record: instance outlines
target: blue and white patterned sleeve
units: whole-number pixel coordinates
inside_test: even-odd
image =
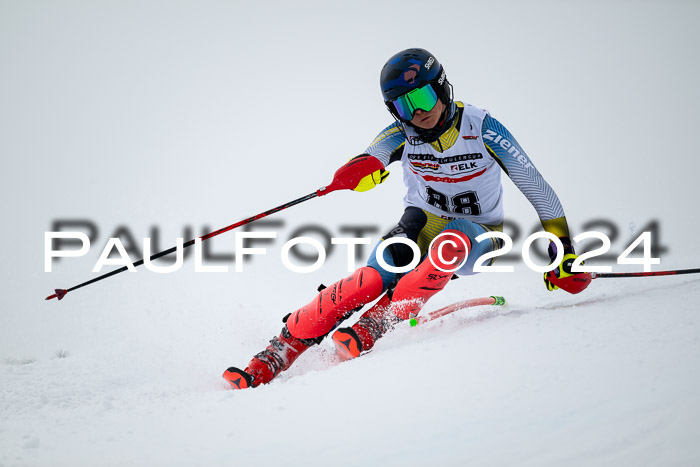
[[[555,192],[538,171],[525,152],[510,132],[497,120],[487,114],[482,127],[482,138],[487,149],[518,188],[526,197],[535,209],[546,230],[551,232],[560,237],[569,235],[568,229],[563,208],[559,199]]]
[[[373,141],[365,151],[366,154],[373,156],[380,160],[386,168],[390,163],[400,159],[405,142],[405,133],[400,129],[399,124],[395,122],[383,130]]]

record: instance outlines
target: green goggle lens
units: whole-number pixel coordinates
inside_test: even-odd
[[[390,102],[400,120],[404,121],[408,121],[412,120],[416,110],[420,109],[427,112],[432,110],[436,104],[438,98],[436,93],[431,84],[427,84],[403,95]]]

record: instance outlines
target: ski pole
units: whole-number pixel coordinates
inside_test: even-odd
[[[470,299],[455,303],[421,316],[413,316],[410,320],[410,326],[416,326],[419,324],[423,324],[454,312],[465,308],[486,305],[491,305],[502,306],[506,303],[504,297],[500,296],[491,296],[487,297]]]
[[[264,212],[199,237],[203,241],[231,230],[300,203],[319,196],[320,195],[316,192],[310,194]],[[45,298],[45,300],[50,300],[57,297],[59,301],[69,292],[91,284],[128,270],[127,266],[122,267],[67,289],[55,289],[55,293]],[[177,251],[177,246],[157,253],[150,256],[150,260],[152,261]],[[196,239],[192,239],[183,244],[183,249],[194,245]],[[144,264],[144,258],[132,264],[136,267]]]
[[[671,270],[665,271],[643,272],[615,273],[591,273],[591,279],[602,278],[616,278],[639,277],[664,276],[671,275],[676,275],[700,273],[700,268],[693,269]]]
[[[261,213],[199,237],[203,241],[293,206],[314,198],[326,195],[334,191],[345,189],[353,189],[366,174],[383,168],[382,162],[375,158],[368,155],[354,159],[336,171],[332,182],[327,186],[321,188],[307,195]],[[127,265],[87,281],[67,289],[55,289],[55,293],[45,298],[46,301],[56,298],[60,301],[67,293],[115,275],[128,270]],[[150,260],[157,259],[177,251],[177,246],[151,255]],[[183,249],[195,245],[195,238],[183,244]],[[144,264],[144,258],[132,264],[136,267]]]

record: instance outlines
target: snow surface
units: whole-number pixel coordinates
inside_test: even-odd
[[[700,404],[698,280],[674,278],[672,282],[650,278],[624,284],[597,279],[585,295],[533,297],[532,291],[512,280],[497,287],[511,301],[502,309],[490,307],[462,311],[419,328],[401,327],[382,339],[372,352],[353,361],[339,364],[329,341],[305,353],[292,369],[268,386],[246,391],[231,391],[218,374],[230,363],[242,363],[261,346],[247,330],[236,330],[236,319],[223,320],[218,331],[204,336],[195,331],[167,343],[168,321],[140,337],[130,336],[118,345],[90,346],[89,351],[73,347],[41,359],[7,361],[2,365],[3,465],[234,465],[244,461],[253,465],[358,465],[366,462],[372,465],[696,465],[700,455],[697,433]],[[495,286],[482,275],[465,288],[481,295]],[[460,280],[452,283],[442,299],[458,299],[464,291]]]
[[[666,248],[655,270],[700,266],[697,175],[700,171],[695,135],[700,124],[699,2],[589,2],[584,6],[551,2],[431,2],[429,12],[455,23],[429,35],[425,2],[161,2],[4,2],[0,4],[0,175],[2,234],[0,245],[0,466],[385,465],[570,466],[700,466],[700,278],[693,276],[595,280],[582,295],[545,291],[541,276],[516,263],[516,272],[460,278],[427,304],[429,311],[465,298],[505,295],[507,306],[463,310],[417,329],[402,324],[360,359],[339,364],[329,341],[312,349],[270,386],[233,392],[219,375],[230,365],[242,366],[282,329],[281,317],[313,299],[318,283],[329,284],[347,274],[343,250],[337,250],[322,269],[310,274],[291,273],[280,262],[281,246],[297,228],[317,224],[341,238],[344,226],[374,226],[372,242],[393,226],[401,214],[403,187],[397,166],[382,187],[363,194],[344,192],[310,201],[273,216],[285,225],[255,229],[277,232],[278,238],[240,272],[195,274],[192,257],[177,274],[125,273],[71,293],[62,302],[42,300],[55,288],[72,286],[96,276],[92,269],[111,233],[125,227],[138,242],[158,227],[160,247],[172,246],[188,227],[197,233],[222,227],[308,193],[327,183],[337,166],[361,151],[390,120],[378,94],[377,75],[386,58],[405,47],[422,46],[435,53],[445,66],[458,98],[488,109],[511,130],[560,197],[575,234],[594,221],[613,238],[612,253],[619,254],[649,222],[658,221],[659,243]],[[44,234],[60,219],[88,219],[100,228],[88,256],[54,261],[52,273],[44,272]],[[507,218],[522,227],[514,251],[537,222],[535,211],[509,181],[503,182]],[[233,253],[235,236],[231,233],[209,240],[215,254]],[[273,117],[283,124],[266,127]]]

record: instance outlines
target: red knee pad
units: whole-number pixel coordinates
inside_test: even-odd
[[[383,289],[382,279],[378,271],[370,267],[362,267],[346,278],[321,291],[317,297],[310,303],[291,314],[286,323],[288,329],[292,336],[301,339],[310,339],[323,336],[330,332],[337,323],[347,312],[372,301],[379,297]]]
[[[392,296],[392,313],[401,320],[408,319],[411,314],[417,314],[431,297],[444,288],[467,256],[468,252],[471,248],[470,238],[463,232],[456,230],[446,230],[440,234],[432,244],[427,256],[416,268],[408,273],[399,280]]]

